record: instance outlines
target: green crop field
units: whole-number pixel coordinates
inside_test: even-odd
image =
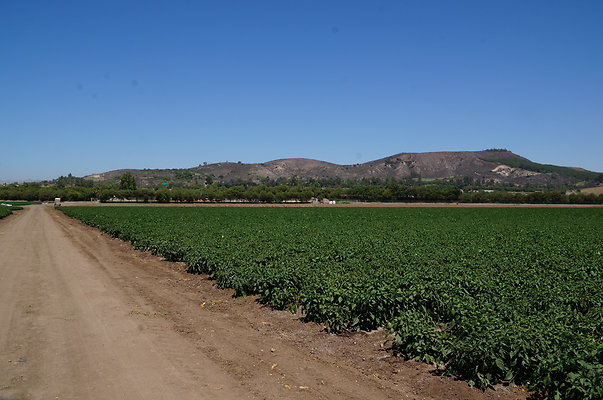
[[[0,206],[0,219],[10,215],[13,211],[22,210],[23,208],[22,206],[37,204],[41,204],[41,202],[14,201],[2,200],[0,203],[5,204]]]
[[[39,201],[6,201],[14,207],[24,206],[29,205],[41,204],[41,202]],[[20,207],[19,209],[21,209]]]
[[[4,206],[0,206],[0,219],[1,219],[11,214],[11,208],[9,207]]]
[[[9,215],[12,214],[12,211],[22,210],[24,208],[19,206],[23,204],[19,204],[15,205],[14,201],[6,204],[11,204],[11,206],[0,205],[0,219],[4,218]]]
[[[395,351],[404,356],[442,365],[445,373],[460,377],[479,387],[512,381],[550,398],[603,399],[603,209],[531,208],[272,208],[64,207],[61,211],[133,244],[137,248],[188,264],[190,272],[209,274],[222,287],[234,288],[237,295],[260,294],[260,301],[280,309],[303,310],[305,320],[324,323],[331,331],[386,328],[395,335]]]

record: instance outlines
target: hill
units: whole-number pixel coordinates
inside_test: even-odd
[[[603,174],[578,168],[536,163],[505,149],[478,151],[433,152],[421,153],[401,153],[365,163],[345,165],[310,159],[300,158],[281,159],[260,163],[225,162],[203,165],[187,169],[122,169],[87,176],[84,178],[98,183],[118,180],[121,175],[128,172],[135,176],[139,187],[151,187],[164,183],[176,184],[186,186],[210,183],[240,184],[245,183],[261,183],[295,181],[306,183],[314,181],[328,182],[386,180],[457,180],[461,179],[468,184],[484,182],[514,186],[574,185],[581,182],[601,182]]]

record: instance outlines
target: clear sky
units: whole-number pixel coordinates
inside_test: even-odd
[[[231,0],[199,1],[6,1],[0,3],[0,181],[49,179],[70,173],[79,176],[122,168],[184,168],[219,161],[261,162],[279,158],[304,157],[339,163],[358,163],[402,152],[469,150],[503,147],[537,162],[576,166],[603,172],[603,1],[566,0],[387,1]]]

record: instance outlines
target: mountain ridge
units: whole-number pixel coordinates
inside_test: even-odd
[[[493,149],[477,151],[451,151],[412,153],[404,152],[363,163],[349,164],[339,164],[307,158],[283,158],[260,163],[223,162],[199,165],[195,167],[182,169],[119,169],[83,177],[98,183],[117,180],[123,174],[127,172],[135,176],[140,187],[151,187],[166,182],[176,183],[185,186],[214,183],[234,184],[253,183],[264,183],[281,180],[365,180],[369,179],[386,180],[442,180],[463,179],[469,181],[488,181],[495,184],[518,186],[570,185],[585,181],[601,181],[603,174],[576,167],[569,167],[537,163],[505,149]]]

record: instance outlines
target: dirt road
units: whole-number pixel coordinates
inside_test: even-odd
[[[320,325],[300,323],[298,316],[261,307],[251,298],[232,298],[231,292],[218,289],[204,277],[185,274],[183,265],[164,261],[149,254],[132,250],[130,246],[70,219],[48,205],[30,206],[0,222],[0,399],[354,399],[475,399],[494,398],[515,399],[526,397],[517,389],[505,387],[483,392],[467,387],[466,383],[430,374],[431,366],[402,360],[387,353],[388,343],[382,332],[341,336],[325,334]]]

